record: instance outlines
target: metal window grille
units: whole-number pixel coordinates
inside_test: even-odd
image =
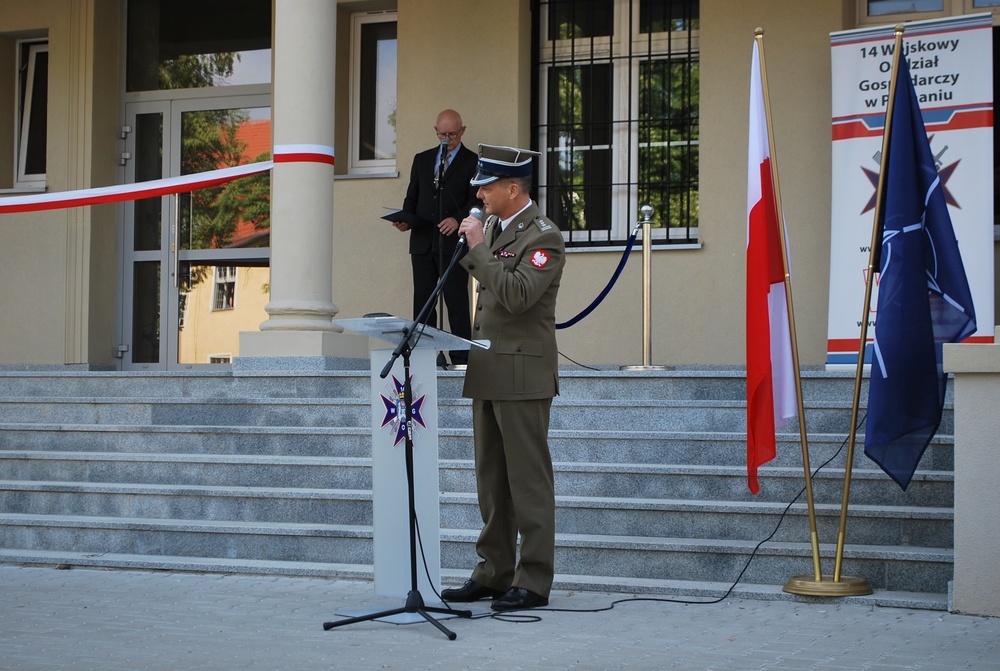
[[[534,99],[535,143],[542,155],[538,169],[537,197],[544,212],[560,226],[570,247],[620,245],[628,238],[642,204],[654,206],[654,244],[694,243],[698,240],[699,61],[698,56],[699,0],[535,0],[533,18]]]

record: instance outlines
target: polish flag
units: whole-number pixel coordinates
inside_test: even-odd
[[[776,457],[776,431],[784,428],[796,412],[796,391],[784,276],[785,272],[779,233],[779,218],[776,208],[760,62],[759,45],[755,39],[752,63],[749,115],[747,211],[748,215],[746,330],[747,346],[747,462],[749,490],[755,495],[759,490],[757,475],[758,467]]]

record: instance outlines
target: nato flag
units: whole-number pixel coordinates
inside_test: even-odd
[[[905,490],[909,484],[925,450],[940,425],[946,385],[941,357],[943,343],[960,341],[977,331],[972,296],[906,61],[902,58],[898,69],[893,116],[891,122],[884,199],[885,203],[879,265],[880,271],[864,452]]]

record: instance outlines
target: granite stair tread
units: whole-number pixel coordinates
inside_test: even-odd
[[[73,526],[108,529],[123,529],[128,528],[185,530],[192,529],[209,530],[220,533],[238,531],[254,530],[291,535],[323,534],[349,537],[370,538],[372,533],[371,526],[363,525],[263,521],[237,521],[229,520],[219,521],[199,519],[175,519],[70,515],[53,515],[10,513],[0,513],[0,519],[7,523],[43,527]]]
[[[69,492],[76,491],[98,493],[127,493],[131,494],[154,493],[197,494],[223,496],[287,498],[334,498],[371,500],[372,490],[280,487],[209,485],[178,484],[51,481],[22,481],[0,480],[0,490],[29,491],[56,491]]]
[[[626,579],[567,574],[556,574],[553,589],[598,591],[622,594],[615,607],[627,607],[625,603],[632,595],[642,598],[661,596],[682,599],[713,600],[728,594],[732,597],[774,601],[810,601],[835,604],[843,602],[863,605],[945,611],[948,607],[946,594],[877,590],[867,596],[830,598],[801,596],[782,591],[781,586],[747,583],[735,585],[722,582],[630,578]],[[187,557],[153,557],[142,555],[109,553],[96,558],[90,553],[56,552],[0,549],[0,562],[50,565],[70,570],[73,566],[133,569],[193,571],[216,573],[274,574],[326,578],[353,578],[370,580],[373,576],[371,565],[351,564]],[[467,576],[467,571],[441,570],[444,584],[460,584]]]
[[[372,578],[370,371],[276,373],[0,372],[0,496],[7,512],[0,514],[0,562]],[[780,591],[784,579],[811,570],[804,495],[790,505],[803,480],[797,424],[778,434],[778,458],[761,468],[762,493],[752,498],[745,489],[745,375],[742,370],[592,371],[560,370],[562,395],[554,399],[550,440],[557,483],[557,588],[719,597],[732,587],[717,577],[737,574],[751,555],[756,560],[731,594],[753,598],[799,598]],[[944,421],[908,491],[881,494],[896,486],[859,451],[855,453],[850,525],[843,554],[851,569],[863,568],[877,591],[867,599],[944,609],[953,556],[952,394],[949,389]],[[471,401],[461,397],[462,372],[438,373],[442,575],[462,581],[474,562],[479,523],[472,456]],[[829,541],[840,509],[838,482],[843,480],[853,375],[803,370],[803,388],[812,468],[834,459],[813,477],[821,492],[816,504],[820,541]],[[789,521],[772,540],[761,542],[786,512]],[[831,561],[836,545],[820,542],[824,567]]]

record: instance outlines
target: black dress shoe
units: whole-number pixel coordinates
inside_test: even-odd
[[[442,590],[441,597],[444,601],[461,602],[471,602],[486,598],[496,598],[502,596],[502,592],[482,585],[471,579],[468,579],[461,588],[451,588]]]
[[[491,609],[500,611],[526,609],[538,607],[543,607],[548,605],[548,599],[523,588],[517,587],[513,587],[503,595],[504,596],[492,602]]]

